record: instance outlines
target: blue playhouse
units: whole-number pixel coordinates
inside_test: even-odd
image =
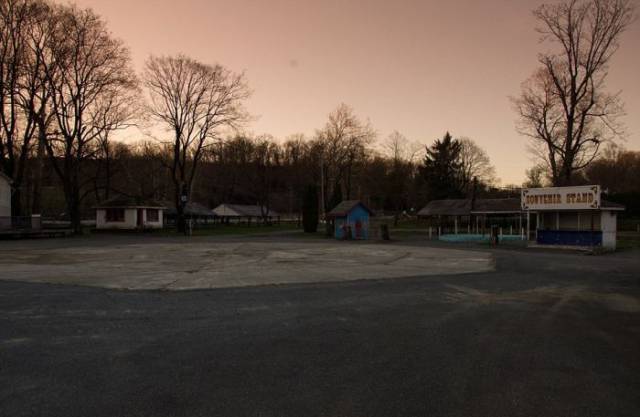
[[[373,211],[358,200],[348,200],[343,201],[327,214],[327,218],[332,219],[334,224],[334,235],[336,239],[343,240],[350,239],[365,240],[369,238],[369,233],[370,217],[374,215]]]

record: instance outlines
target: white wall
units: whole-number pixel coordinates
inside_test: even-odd
[[[614,250],[616,247],[617,216],[617,214],[615,211],[609,211],[603,210],[601,213],[602,241],[602,246],[605,248]]]
[[[11,216],[11,188],[9,182],[2,176],[0,176],[0,217]]]
[[[125,212],[124,221],[120,222],[107,222],[106,217],[106,209],[96,209],[96,229],[136,229],[137,214],[137,210],[134,208],[124,209]]]
[[[126,208],[125,213],[124,222],[106,222],[106,209],[96,209],[96,229],[112,229],[131,230],[137,228],[137,219],[138,209],[134,208]],[[158,221],[154,222],[148,221],[146,217],[146,209],[143,209],[143,228],[152,229],[158,229],[163,227],[163,212],[160,208],[159,213]]]

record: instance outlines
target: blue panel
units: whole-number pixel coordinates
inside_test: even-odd
[[[537,235],[537,244],[554,245],[579,246],[602,246],[602,232],[598,231],[574,231],[542,230],[538,230]]]
[[[338,239],[343,239],[344,235],[343,226],[345,219],[344,217],[341,218],[337,218],[336,217],[334,227],[335,225],[335,238]]]
[[[335,235],[336,239],[344,239],[346,227],[347,223],[351,229],[353,239],[368,239],[369,217],[369,212],[360,205],[358,205],[349,212],[347,217],[339,217],[335,219]]]
[[[360,205],[355,206],[348,215],[348,221],[352,231],[353,238],[358,239],[368,239],[369,216],[369,212]]]

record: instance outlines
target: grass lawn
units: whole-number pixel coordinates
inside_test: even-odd
[[[619,231],[617,235],[617,249],[621,250],[628,249],[640,249],[640,233],[637,232]]]
[[[264,225],[253,225],[249,226],[245,225],[237,225],[233,224],[229,225],[210,225],[193,230],[193,236],[212,236],[235,235],[246,235],[267,234],[281,232],[292,232],[301,230],[296,224],[290,223],[280,223],[282,224]],[[166,228],[161,231],[153,232],[162,235],[170,236],[181,235],[175,228]]]

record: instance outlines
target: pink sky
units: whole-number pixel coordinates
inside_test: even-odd
[[[425,0],[254,0],[77,0],[76,4],[92,8],[106,19],[112,32],[129,45],[136,66],[140,70],[149,54],[164,55],[182,53],[207,63],[220,63],[236,71],[245,71],[254,94],[247,104],[248,110],[259,118],[247,128],[255,134],[269,133],[279,138],[298,132],[310,135],[325,123],[328,113],[342,102],[352,105],[359,116],[370,119],[381,140],[396,129],[412,140],[429,144],[449,130],[453,136],[469,136],[487,151],[503,184],[523,182],[525,169],[533,165],[526,149],[527,141],[514,130],[515,115],[507,97],[518,94],[520,84],[537,67],[536,54],[548,47],[539,44],[531,11],[540,1],[494,0],[429,1]],[[624,120],[630,133],[624,147],[640,150],[640,20],[624,34],[621,47],[612,63],[608,85],[610,91],[622,90],[627,112]]]

